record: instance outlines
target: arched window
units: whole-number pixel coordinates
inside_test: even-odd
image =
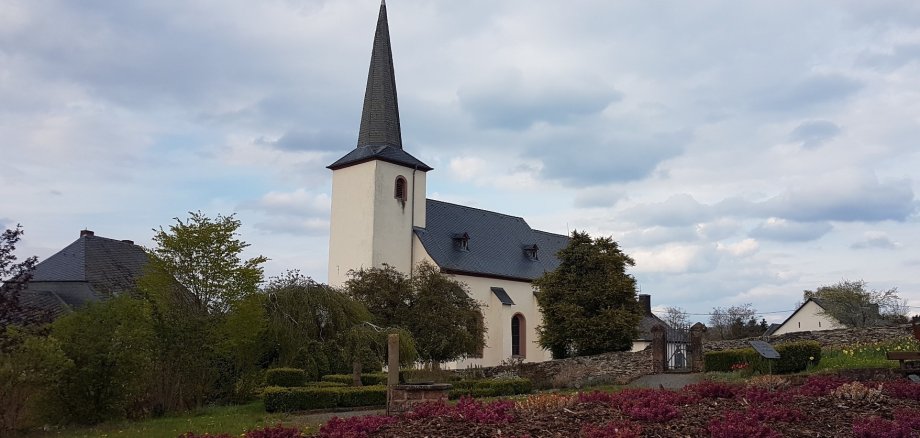
[[[526,357],[526,327],[524,315],[517,313],[512,317],[511,324],[512,350],[512,356],[522,358]]]
[[[402,176],[397,176],[396,181],[395,179],[394,196],[395,198],[403,203],[407,202],[407,183],[406,179]]]

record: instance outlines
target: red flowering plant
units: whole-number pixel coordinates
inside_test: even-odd
[[[913,434],[909,425],[895,421],[873,416],[856,419],[853,423],[853,435],[857,438],[910,438]]]
[[[748,418],[746,414],[738,411],[731,411],[726,413],[720,418],[712,420],[708,425],[707,429],[712,438],[778,438],[783,436],[766,425],[759,421]]]
[[[697,398],[692,393],[678,392],[667,390],[639,389],[628,389],[613,395],[611,402],[612,406],[624,413],[634,420],[653,422],[666,422],[679,417],[681,413],[679,407],[695,402]]]
[[[365,438],[377,431],[384,426],[398,421],[397,417],[379,416],[362,416],[343,419],[338,417],[334,417],[321,427],[317,436],[324,438]],[[263,438],[269,438],[268,435]],[[283,436],[278,435],[279,438]]]
[[[732,372],[742,372],[750,369],[750,364],[746,362],[741,362],[733,364],[732,364],[730,368]]]
[[[702,398],[708,398],[712,399],[719,398],[733,398],[742,389],[740,385],[737,385],[723,382],[703,381],[698,383],[692,384],[685,387],[684,390],[695,394]]]
[[[403,416],[409,419],[421,419],[435,417],[448,417],[486,424],[498,424],[512,422],[515,418],[515,403],[509,400],[497,400],[486,404],[471,397],[463,397],[454,405],[448,405],[442,402],[431,402],[417,405]]]
[[[642,426],[628,421],[613,421],[607,423],[598,425],[588,424],[581,429],[579,436],[583,438],[638,438],[642,436]]]

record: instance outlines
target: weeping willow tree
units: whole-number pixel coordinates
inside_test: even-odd
[[[272,345],[276,363],[281,366],[304,368],[310,377],[315,378],[330,372],[345,372],[350,368],[360,383],[360,373],[366,368],[379,370],[386,355],[386,336],[391,333],[400,333],[400,356],[405,364],[414,361],[416,356],[413,342],[407,331],[380,328],[369,324],[372,316],[364,305],[330,286],[318,283],[296,271],[289,271],[280,277],[272,279],[265,291],[268,318],[267,337]]]

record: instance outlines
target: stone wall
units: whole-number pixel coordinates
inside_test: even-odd
[[[531,380],[535,387],[540,389],[553,388],[579,388],[586,385],[603,384],[626,384],[639,377],[651,373],[651,350],[647,348],[638,352],[614,352],[597,355],[505,366],[501,366],[477,369],[476,372],[485,377],[492,377],[501,373],[513,373]]]
[[[825,347],[831,346],[836,347],[848,345],[884,342],[906,337],[912,336],[911,325],[905,324],[897,326],[885,327],[853,328],[819,331],[794,332],[776,336],[771,336],[764,338],[753,338],[734,340],[704,342],[704,351],[717,351],[730,349],[751,347],[747,341],[763,339],[772,344],[804,340],[815,340]]]

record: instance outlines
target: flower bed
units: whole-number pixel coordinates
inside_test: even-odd
[[[811,376],[796,386],[785,381],[757,380],[744,384],[703,382],[678,391],[642,389],[629,389],[616,393],[595,392],[572,395],[535,395],[533,400],[483,402],[465,398],[455,405],[440,403],[423,404],[405,415],[384,420],[377,417],[336,419],[324,426],[317,437],[391,437],[414,436],[447,437],[490,437],[497,436],[522,437],[561,436],[580,437],[662,437],[685,436],[720,437],[801,437],[824,436],[886,437],[917,436],[920,432],[920,386],[907,381],[891,382],[862,382],[864,387],[874,391],[882,384],[882,396],[854,397],[854,389],[861,386],[833,376]]]

